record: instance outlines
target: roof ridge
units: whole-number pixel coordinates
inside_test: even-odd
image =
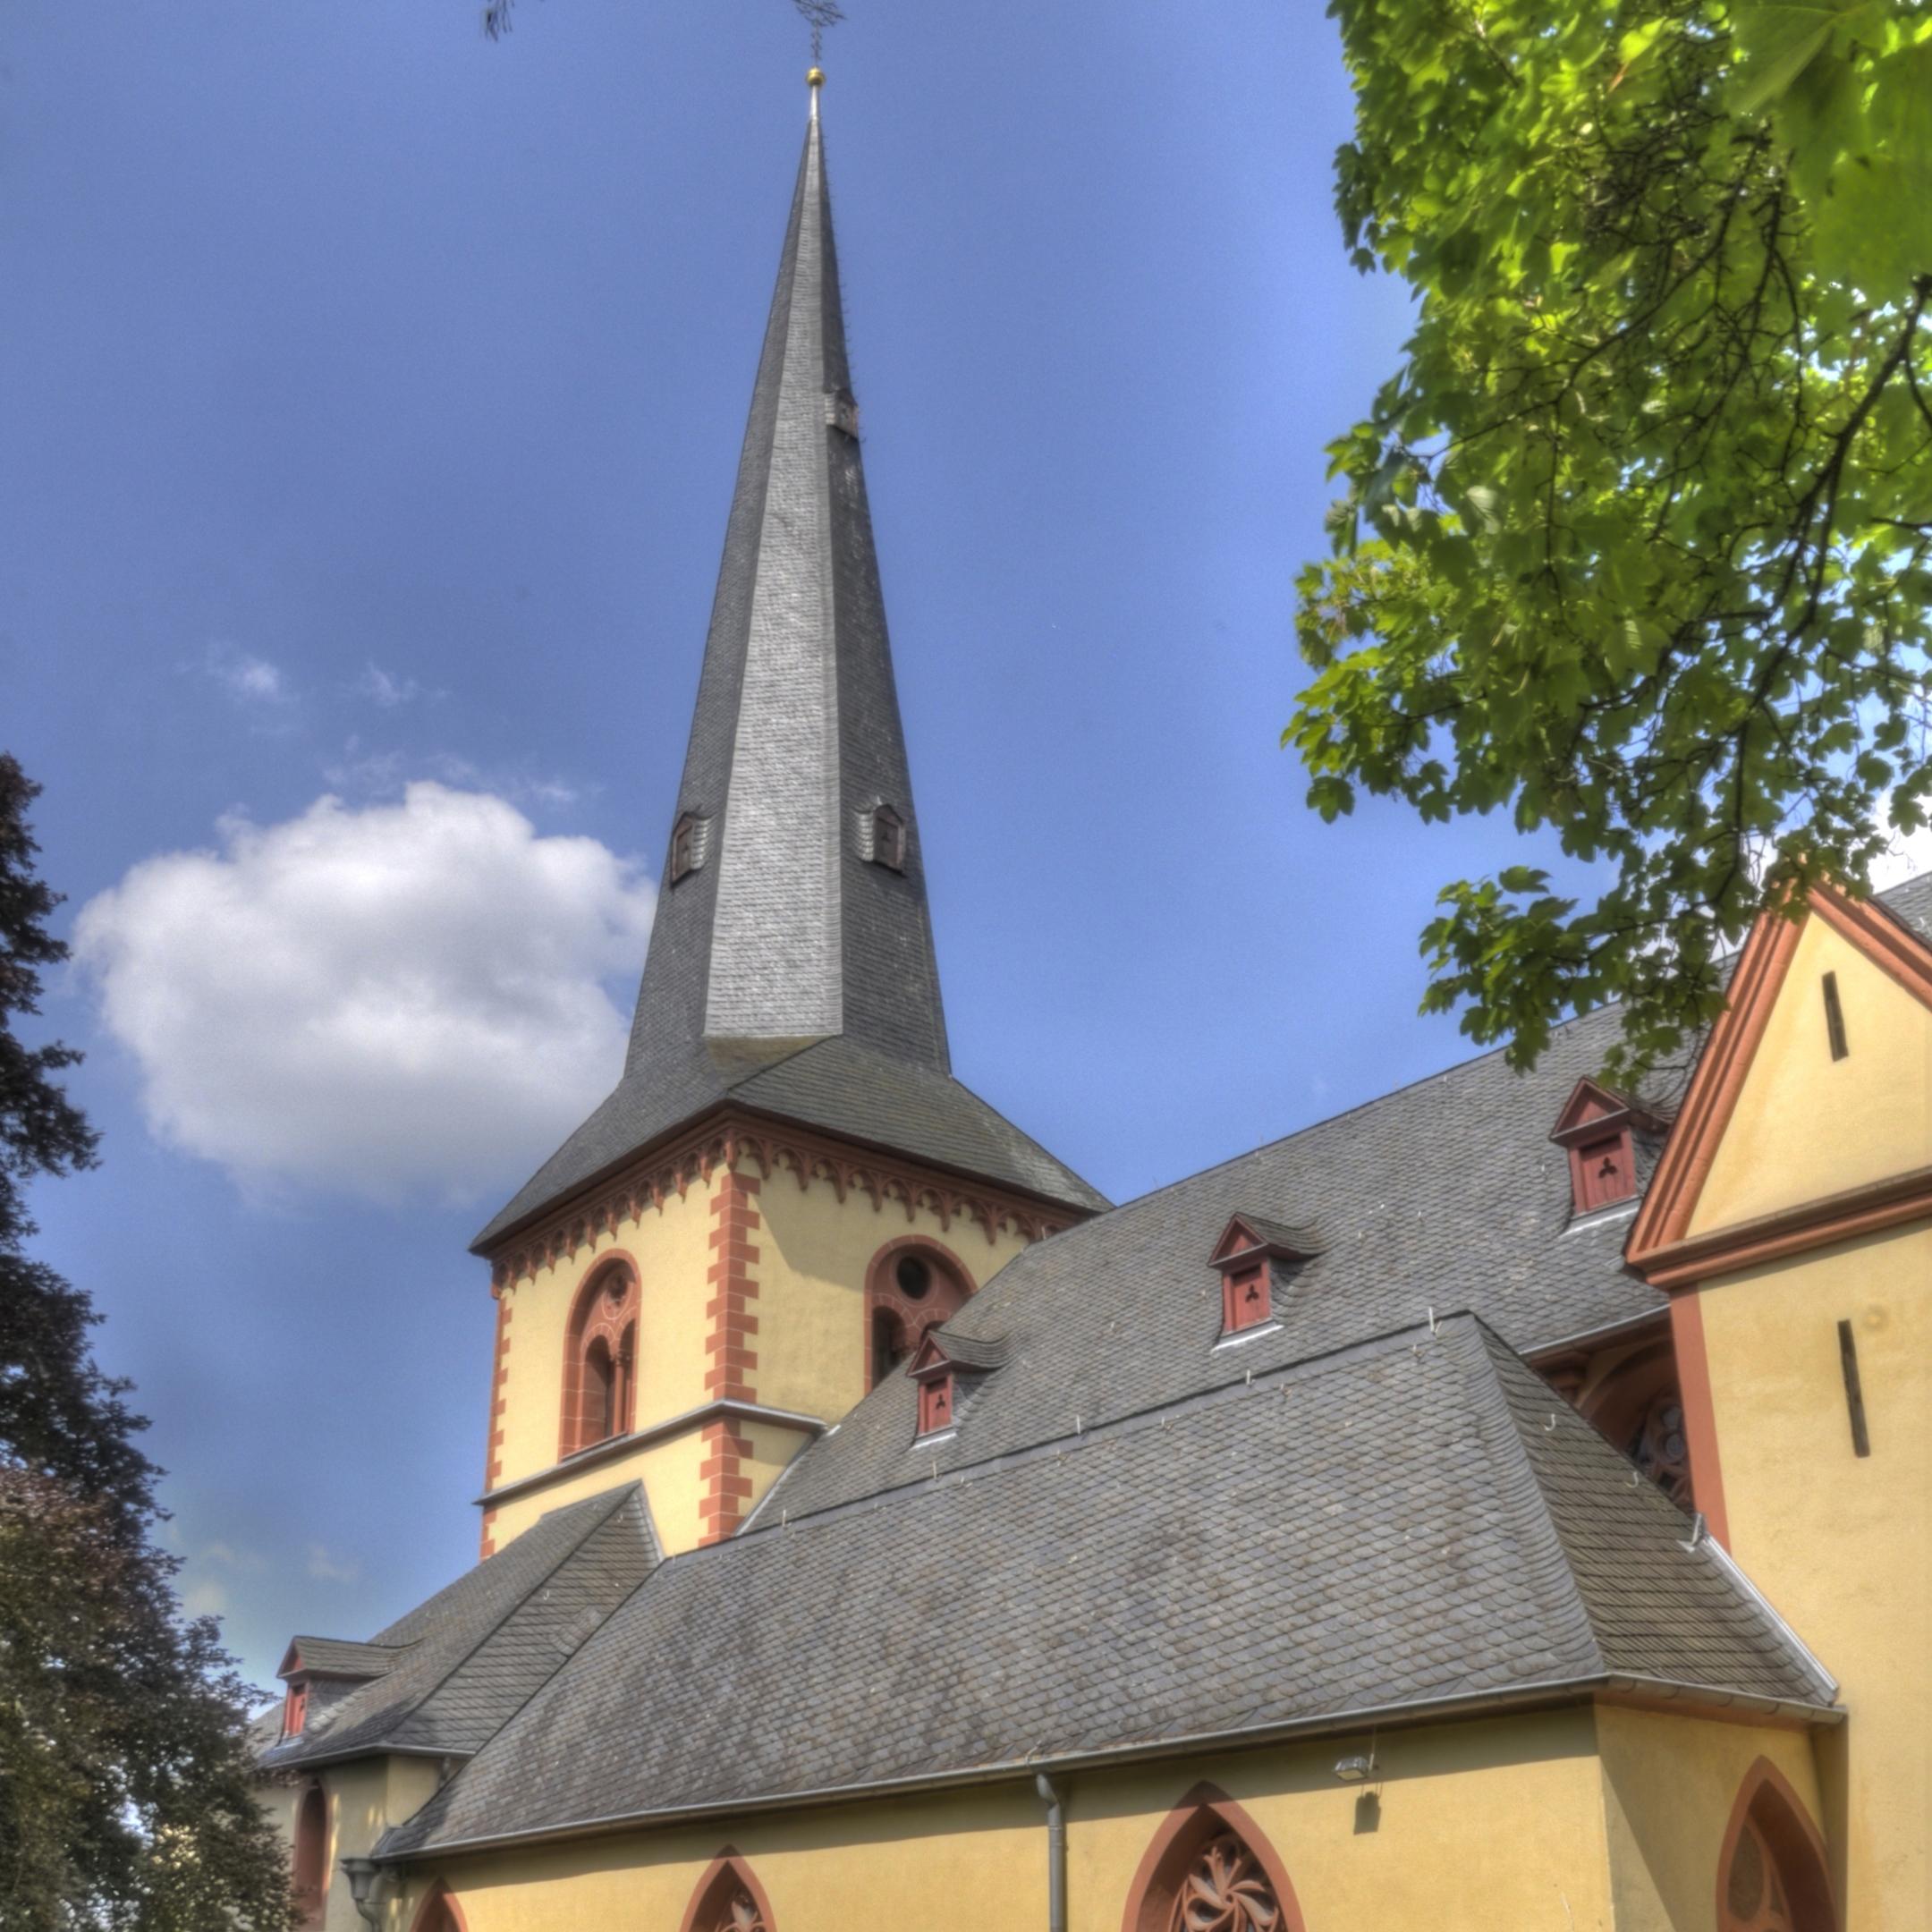
[[[1488,1398],[1471,1403],[1491,1452],[1502,1449],[1520,1471],[1521,1482],[1534,1498],[1533,1518],[1538,1540],[1546,1546],[1541,1574],[1560,1580],[1551,1596],[1563,1599],[1566,1622],[1580,1633],[1597,1672],[1608,1674],[1610,1668],[1593,1616],[1575,1573],[1571,1556],[1524,1433],[1524,1426],[1501,1376],[1494,1353],[1500,1348],[1520,1361],[1499,1335],[1473,1313],[1466,1318],[1470,1333],[1462,1364],[1466,1379],[1482,1388]],[[1525,1527],[1522,1515],[1513,1510],[1506,1520],[1515,1534]],[[1568,1407],[1552,1389],[1549,1399],[1555,1406]],[[1579,1426],[1591,1427],[1577,1414]],[[1495,1456],[1499,1473],[1503,1456]]]
[[[398,1730],[422,1709],[504,1626],[537,1592],[551,1581],[564,1564],[580,1551],[585,1542],[605,1524],[632,1492],[641,1491],[641,1483],[635,1479],[616,1487],[606,1496],[587,1497],[579,1504],[565,1504],[546,1515],[560,1515],[569,1509],[585,1506],[589,1521],[581,1533],[569,1542],[552,1563],[530,1583],[434,1681],[396,1711],[384,1734]],[[594,1513],[586,1506],[597,1502],[606,1504],[601,1513]],[[513,1544],[484,1561],[487,1563],[507,1554]],[[472,1575],[484,1566],[480,1563],[464,1575]]]
[[[1433,1330],[1426,1321],[1349,1342],[1258,1374],[1251,1372],[1094,1425],[1048,1436],[966,1463],[951,1465],[942,1476],[916,1476],[886,1487],[829,1503],[793,1518],[783,1511],[781,1527],[788,1529],[926,1493],[935,1486],[946,1487],[1140,1431],[1178,1416],[1216,1407],[1229,1401],[1342,1371],[1355,1360],[1393,1352],[1397,1344]],[[785,1466],[750,1517],[731,1538],[666,1558],[671,1564],[729,1550],[753,1537],[771,1532],[771,1523],[758,1521],[788,1476],[806,1461],[810,1446]],[[1481,1322],[1472,1310],[1460,1309],[1434,1317],[1436,1329],[1453,1321]],[[1005,1366],[1018,1367],[1025,1359],[1023,1352]]]
[[[538,1694],[572,1659],[595,1633],[647,1585],[665,1562],[649,1515],[641,1481],[618,1486],[619,1505],[606,1512],[546,1575],[510,1608],[497,1624],[415,1705],[403,1714],[402,1724],[419,1716],[434,1696],[451,1682],[459,1672],[478,1658],[487,1644],[530,1606],[540,1591],[555,1579],[564,1563],[583,1554],[589,1543],[608,1532],[632,1504],[653,1558],[641,1579],[613,1604],[555,1664],[520,1702],[507,1711],[475,1748],[479,1752]]]

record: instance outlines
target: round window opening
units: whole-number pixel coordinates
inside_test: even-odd
[[[898,1289],[910,1300],[918,1301],[925,1297],[932,1286],[932,1270],[928,1261],[916,1254],[907,1254],[898,1258],[894,1275]]]

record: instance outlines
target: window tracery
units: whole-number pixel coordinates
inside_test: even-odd
[[[720,1854],[699,1880],[683,1918],[681,1932],[777,1932],[769,1903],[755,1874],[742,1859],[728,1849]]]
[[[1767,1758],[1759,1758],[1747,1775],[1736,1798],[1717,1865],[1717,1925],[1720,1932],[1837,1932],[1838,1916],[1827,1872],[1822,1836],[1786,1778]]]
[[[579,1293],[566,1336],[560,1454],[567,1456],[630,1431],[634,1425],[638,1277],[627,1260],[618,1260],[596,1270]]]
[[[1224,1831],[1203,1844],[1187,1868],[1172,1909],[1169,1932],[1274,1932],[1282,1924],[1282,1911],[1268,1878],[1254,1854],[1234,1831]]]
[[[1157,1829],[1134,1877],[1123,1924],[1124,1932],[1303,1932],[1303,1924],[1289,1878],[1267,1838],[1241,1806],[1212,1784],[1196,1785]]]
[[[975,1284],[958,1258],[937,1243],[916,1237],[889,1242],[877,1253],[868,1269],[866,1301],[866,1387],[876,1387],[911,1357],[928,1331],[948,1321],[975,1292]]]

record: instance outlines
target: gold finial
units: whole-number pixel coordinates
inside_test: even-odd
[[[815,89],[823,87],[826,78],[822,69],[815,65],[809,70],[807,77],[809,86]]]

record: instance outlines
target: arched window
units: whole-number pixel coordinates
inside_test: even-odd
[[[328,1871],[328,1826],[326,1798],[319,1783],[311,1782],[301,1793],[295,1812],[292,1851],[292,1877],[299,1912],[304,1924],[319,1924],[324,1914]]]
[[[1584,1393],[1580,1406],[1583,1414],[1675,1502],[1688,1511],[1691,1505],[1690,1468],[1683,1409],[1671,1342],[1663,1340],[1633,1352]]]
[[[1123,1932],[1303,1932],[1302,1920],[1287,1876],[1267,1839],[1243,1809],[1216,1787],[1203,1783],[1189,1792],[1156,1833],[1131,1884],[1123,1922]]]
[[[412,1932],[466,1932],[465,1921],[455,1899],[444,1883],[438,1882],[426,1898],[413,1923]]]
[[[1835,1932],[1838,1925],[1821,1837],[1791,1785],[1767,1759],[1759,1758],[1748,1773],[1735,1801],[1718,1860],[1717,1924],[1721,1932]]]
[[[680,1932],[776,1932],[775,1923],[764,1890],[748,1864],[727,1846],[701,1877],[682,1919]]]
[[[567,1328],[559,1454],[567,1456],[631,1430],[634,1425],[638,1277],[628,1259],[617,1258],[597,1267],[580,1289]]]
[[[937,1242],[914,1236],[889,1242],[876,1254],[868,1269],[866,1303],[866,1387],[876,1387],[911,1356],[928,1330],[950,1319],[975,1291],[975,1284],[959,1258]]]

